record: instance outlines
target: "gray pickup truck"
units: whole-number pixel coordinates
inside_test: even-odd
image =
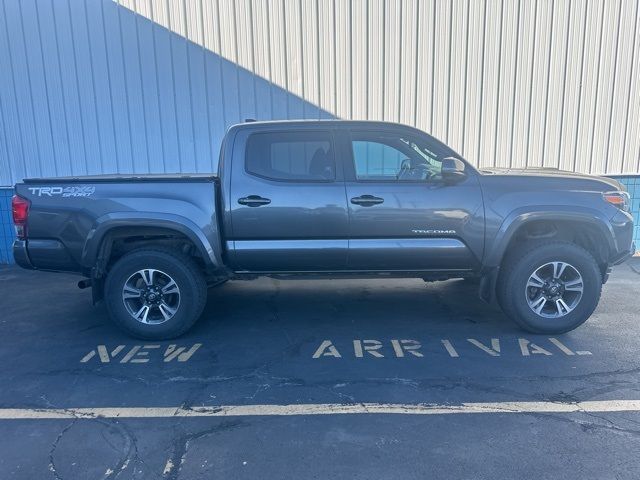
[[[231,127],[222,144],[217,175],[121,175],[28,179],[14,187],[13,212],[17,235],[13,250],[16,262],[23,268],[81,273],[80,287],[92,287],[94,301],[104,300],[111,318],[133,336],[149,339],[173,338],[187,331],[200,316],[206,302],[207,288],[231,279],[250,279],[265,275],[291,279],[307,277],[414,277],[429,281],[456,278],[477,279],[480,299],[497,301],[506,314],[526,330],[542,333],[562,333],[580,326],[595,310],[612,265],[623,262],[634,250],[628,195],[616,180],[546,169],[526,170],[475,169],[450,148],[422,131],[407,126],[377,122],[335,121],[290,121],[282,122],[249,122]]]

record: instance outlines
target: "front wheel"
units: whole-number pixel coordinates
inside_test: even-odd
[[[521,327],[534,333],[551,334],[563,333],[575,329],[589,318],[598,304],[602,287],[602,277],[597,263],[591,254],[577,245],[567,242],[554,241],[534,244],[507,259],[502,269],[497,287],[498,300],[505,313]]]
[[[116,324],[132,336],[143,339],[158,340],[174,338],[186,332],[198,319],[206,302],[207,289],[205,280],[200,270],[191,258],[173,250],[161,248],[153,249],[149,248],[133,251],[120,258],[109,271],[105,284],[105,302],[111,318]]]

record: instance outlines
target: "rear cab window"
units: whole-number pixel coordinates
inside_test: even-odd
[[[245,157],[245,171],[252,175],[277,181],[318,182],[333,182],[336,178],[336,165],[332,137],[330,131],[299,131],[295,132],[283,132],[253,133],[248,138]]]

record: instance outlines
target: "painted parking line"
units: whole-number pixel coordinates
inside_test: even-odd
[[[103,363],[117,362],[122,363],[147,363],[151,360],[150,353],[161,350],[162,346],[158,344],[149,344],[145,345],[134,345],[130,348],[125,345],[120,345],[110,348],[105,345],[99,345],[90,351],[80,359],[80,363],[86,363],[94,360]],[[202,343],[196,343],[190,347],[171,344],[167,346],[163,349],[162,358],[165,363],[177,360],[177,362],[187,362],[202,345]]]
[[[569,403],[545,402],[502,402],[464,403],[457,405],[363,403],[355,404],[298,404],[280,405],[276,404],[215,406],[186,408],[182,407],[110,407],[55,409],[9,408],[0,410],[0,420],[19,420],[101,418],[164,418],[189,417],[280,416],[327,415],[350,414],[394,414],[417,415],[536,413],[595,413],[618,412],[640,412],[640,400],[603,400]]]
[[[433,339],[426,342],[422,340],[401,338],[383,339],[345,339],[335,342],[331,339],[323,339],[309,354],[313,360],[379,358],[377,359],[423,358],[427,355],[443,353],[452,359],[478,352],[491,357],[511,356],[516,355],[532,358],[558,355],[567,356],[587,356],[593,353],[588,350],[572,350],[557,338],[553,337],[541,338],[535,343],[526,338],[493,338],[480,340],[475,338],[457,339]],[[100,344],[87,351],[79,359],[80,363],[89,365],[100,364],[124,364],[183,363],[189,361],[203,346],[203,342],[185,345],[171,344],[110,345]],[[429,353],[422,351],[423,346],[429,347]]]
[[[526,338],[505,339],[493,338],[489,341],[470,338],[455,341],[448,339],[440,339],[439,343],[433,339],[430,343],[431,353],[444,352],[451,358],[459,358],[470,353],[468,347],[472,346],[473,350],[483,352],[489,356],[498,357],[503,355],[502,346],[507,344],[508,349],[514,342],[517,346],[517,351],[524,357],[552,356],[559,353],[566,356],[579,356],[592,355],[590,350],[572,350],[557,338],[553,337],[547,337],[533,342]],[[387,340],[371,339],[356,339],[334,343],[332,339],[323,340],[312,355],[312,359],[339,359],[350,357],[358,359],[365,358],[394,358],[413,357],[424,358],[426,354],[421,351],[424,342],[416,339],[395,339]]]

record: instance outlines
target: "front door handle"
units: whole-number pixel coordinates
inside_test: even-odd
[[[250,196],[239,198],[237,203],[250,207],[257,207],[270,204],[272,200],[265,198],[261,197],[257,195],[248,195]]]
[[[370,195],[362,195],[362,196],[351,198],[351,203],[365,207],[373,206],[374,205],[383,203],[384,199]]]

